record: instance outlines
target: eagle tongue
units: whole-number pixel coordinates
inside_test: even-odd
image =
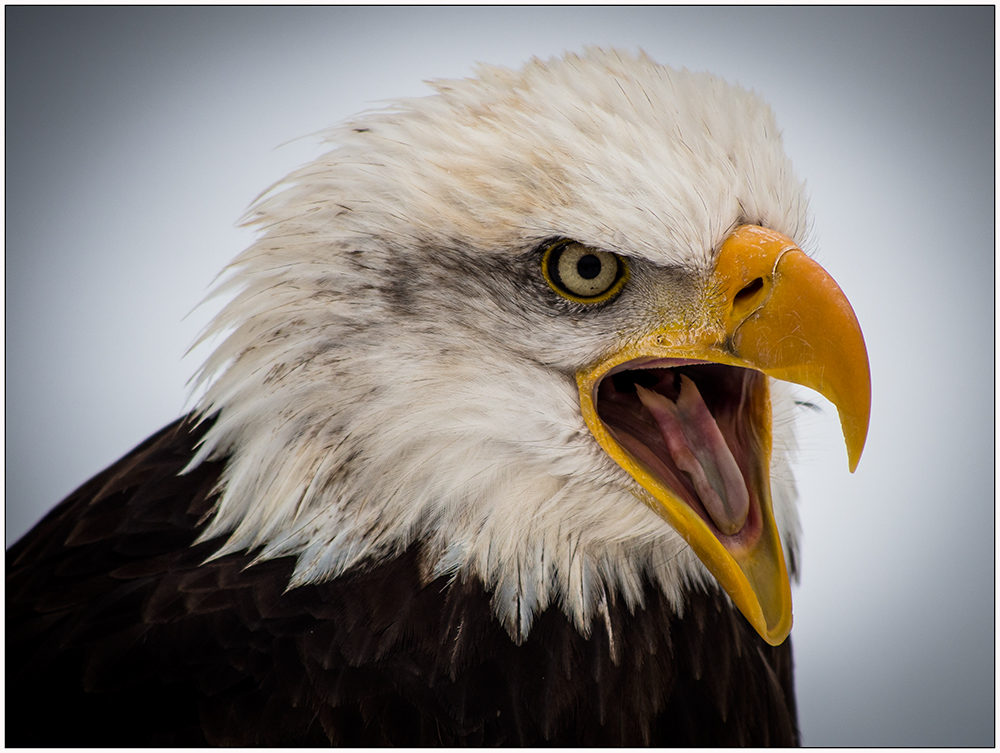
[[[681,373],[679,394],[675,402],[660,394],[636,384],[636,389],[641,402],[654,418],[671,457],[678,468],[688,476],[709,516],[723,534],[734,535],[742,529],[749,511],[749,494],[742,473],[720,430],[693,381]]]

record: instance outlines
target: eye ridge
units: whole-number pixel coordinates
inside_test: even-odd
[[[543,275],[551,288],[561,296],[574,302],[588,304],[601,303],[611,300],[621,291],[629,276],[628,266],[624,258],[616,254],[588,247],[576,241],[564,239],[550,244],[544,251],[541,264]]]

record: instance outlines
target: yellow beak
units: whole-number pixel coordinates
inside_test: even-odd
[[[582,415],[598,443],[640,484],[637,493],[686,540],[760,635],[773,646],[783,642],[792,625],[791,597],[783,550],[773,516],[770,491],[771,411],[767,380],[743,371],[739,414],[731,419],[714,416],[729,445],[740,445],[728,454],[737,464],[749,491],[749,512],[731,525],[739,530],[721,531],[717,514],[710,514],[670,459],[659,460],[600,416],[601,383],[606,378],[630,369],[652,369],[717,364],[748,369],[815,389],[837,406],[847,447],[850,471],[855,470],[866,440],[870,409],[870,373],[864,339],[851,306],[833,279],[784,235],[756,226],[740,226],[722,245],[714,272],[703,291],[696,322],[689,317],[654,329],[577,373]],[[751,429],[732,429],[737,424]]]

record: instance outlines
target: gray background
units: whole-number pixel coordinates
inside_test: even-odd
[[[849,296],[866,333],[873,373],[873,413],[868,445],[857,474],[849,475],[834,409],[804,413],[798,470],[804,531],[802,580],[794,592],[796,671],[804,742],[819,745],[992,745],[994,741],[994,651],[993,8],[757,9],[746,8],[516,9],[333,8],[301,9],[58,9],[6,8],[7,117],[6,441],[7,543],[11,543],[60,498],[188,407],[185,382],[209,350],[182,355],[219,304],[196,307],[220,269],[251,240],[233,225],[259,191],[320,152],[317,138],[298,139],[389,98],[426,94],[423,78],[468,76],[475,61],[517,66],[533,55],[546,57],[592,44],[641,47],[662,63],[715,73],[762,94],[774,107],[799,174],[807,179],[815,219],[812,250]]]

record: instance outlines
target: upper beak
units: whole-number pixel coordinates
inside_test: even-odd
[[[675,323],[654,329],[577,373],[582,414],[595,439],[639,484],[638,492],[688,543],[762,637],[774,646],[782,642],[792,627],[791,596],[782,547],[773,516],[770,491],[771,411],[766,380],[744,381],[745,399],[739,400],[740,420],[752,426],[753,439],[732,450],[749,490],[749,513],[732,525],[743,530],[721,531],[690,492],[679,489],[683,483],[659,470],[665,467],[637,454],[635,441],[624,448],[621,435],[600,418],[597,391],[605,377],[629,368],[659,368],[705,362],[740,367],[815,389],[838,407],[852,473],[863,451],[870,414],[870,373],[863,335],[849,302],[832,278],[784,235],[756,226],[741,226],[723,243],[714,271],[704,293],[699,324]],[[737,444],[719,416],[715,416],[728,443]]]

